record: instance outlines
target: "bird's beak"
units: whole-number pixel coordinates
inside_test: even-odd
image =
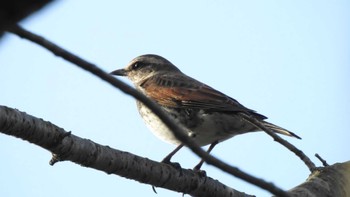
[[[110,73],[112,75],[122,76],[126,76],[127,74],[126,70],[124,69],[119,69],[117,70],[116,70]]]

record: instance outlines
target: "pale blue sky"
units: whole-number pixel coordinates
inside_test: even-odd
[[[55,3],[21,23],[26,28],[39,34],[108,71],[123,67],[134,57],[147,53],[159,54],[171,61],[184,72],[231,96],[246,106],[268,116],[270,121],[297,133],[303,140],[285,138],[305,152],[316,164],[321,165],[313,156],[317,152],[331,164],[350,160],[349,147],[350,75],[350,1],[311,1],[227,1],[122,1],[89,1],[75,0]],[[15,108],[54,123],[79,136],[106,145],[159,161],[175,147],[156,138],[148,131],[138,114],[133,100],[99,79],[67,62],[36,45],[12,35],[5,35],[0,44],[0,104]],[[0,147],[1,164],[0,173],[0,196],[101,196],[179,196],[180,194],[158,188],[158,195],[154,194],[150,186],[76,165],[70,162],[59,163],[52,167],[48,165],[50,153],[26,142],[0,134]],[[297,157],[263,133],[255,133],[235,137],[217,146],[212,153],[229,163],[285,189],[289,189],[304,181],[308,176],[308,169]],[[238,190],[259,196],[269,196],[270,194],[205,164],[207,174]],[[184,149],[173,158],[187,168],[192,168],[198,161],[198,157]]]

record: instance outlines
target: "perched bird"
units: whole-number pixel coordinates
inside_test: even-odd
[[[274,132],[301,139],[299,136],[285,129],[271,123],[265,121],[266,117],[244,106],[234,99],[197,80],[190,77],[183,73],[174,65],[166,59],[160,56],[151,54],[147,54],[135,58],[123,69],[116,70],[110,73],[113,75],[126,76],[133,82],[136,89],[160,105],[163,110],[172,117],[175,122],[179,124],[198,145],[203,146],[211,144],[208,150],[208,154],[213,149],[216,144],[237,135],[260,130],[258,128],[242,117],[241,113],[247,114],[259,121],[266,127],[274,131]],[[170,162],[171,157],[184,146],[157,116],[141,102],[137,101],[137,107],[146,124],[155,135],[161,139],[167,142],[178,145],[176,149],[163,159],[163,162]],[[194,168],[199,170],[204,161],[202,161]]]

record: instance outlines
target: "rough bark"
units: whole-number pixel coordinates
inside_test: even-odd
[[[346,197],[350,196],[350,161],[342,163],[338,163],[322,168],[312,173],[307,180],[307,181],[296,187],[290,190],[289,193],[293,196],[309,197],[313,196],[322,197]]]
[[[63,129],[51,123],[11,108],[0,106],[0,132],[9,135],[20,138],[29,142],[37,145],[53,153],[53,159],[49,162],[53,164],[58,161],[71,161],[78,164],[105,172],[108,174],[113,174],[148,184],[195,196],[230,196],[235,197],[250,196],[226,186],[218,181],[191,170],[176,168],[169,165],[153,161],[127,152],[121,151],[95,143],[90,140],[81,138],[63,130]]]

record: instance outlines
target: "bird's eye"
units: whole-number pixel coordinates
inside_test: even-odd
[[[143,65],[143,63],[137,62],[134,64],[133,63],[132,69],[135,70],[141,68]]]

